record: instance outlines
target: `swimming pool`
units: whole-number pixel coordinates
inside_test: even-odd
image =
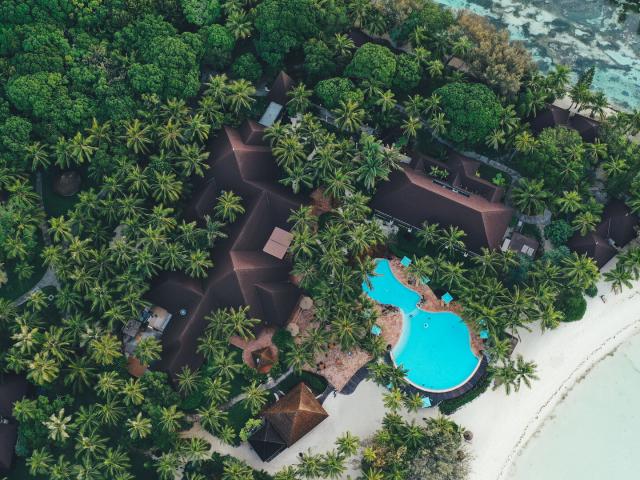
[[[390,352],[394,362],[408,371],[407,380],[416,387],[423,390],[435,392],[450,391],[464,384],[474,374],[480,363],[480,359],[476,357],[471,348],[469,329],[461,318],[453,312],[428,312],[417,307],[421,297],[418,293],[407,287],[396,278],[391,269],[389,261],[385,259],[377,259],[374,275],[370,276],[371,289],[364,281],[362,288],[367,295],[377,302],[398,307],[403,315],[403,325],[400,339]]]

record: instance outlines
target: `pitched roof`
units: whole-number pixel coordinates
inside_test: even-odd
[[[636,229],[639,223],[638,217],[632,213],[629,207],[619,200],[613,200],[607,204],[603,212],[601,221],[594,232],[591,232],[584,236],[576,234],[569,240],[568,245],[571,249],[579,253],[586,254],[595,260],[600,269],[617,254],[617,248],[623,247],[637,236]],[[614,242],[615,246],[611,244],[610,239]]]
[[[283,71],[280,71],[270,88],[267,96],[267,100],[284,106],[288,102],[288,98],[287,93],[294,85],[294,80]]]
[[[498,248],[511,219],[514,210],[500,202],[492,202],[479,195],[469,194],[445,185],[409,167],[404,168],[391,174],[389,181],[381,184],[371,203],[373,208],[407,223],[418,227],[425,221],[436,222],[443,226],[454,225],[464,230],[467,235],[465,242],[470,249],[478,251],[481,247]]]
[[[592,143],[597,137],[600,123],[595,119],[576,113],[572,115],[569,110],[552,104],[547,106],[546,108],[537,113],[535,117],[529,121],[532,130],[536,135],[540,133],[546,128],[550,128],[562,126],[576,130],[580,135],[584,141]]]
[[[26,396],[28,389],[28,382],[23,376],[7,374],[0,381],[0,416],[7,418],[13,417],[12,411],[14,403]]]
[[[273,365],[277,360],[278,356],[276,351],[272,346],[267,346],[262,348],[255,350],[251,352],[251,356],[255,364],[256,369],[261,373],[267,373]]]
[[[0,474],[8,473],[12,465],[17,437],[17,425],[13,423],[7,424],[0,424]]]
[[[267,462],[275,457],[287,447],[286,443],[278,433],[271,423],[266,422],[248,439],[249,443],[261,459],[262,461]]]
[[[292,445],[309,432],[328,417],[328,414],[317,400],[311,391],[304,383],[300,383],[288,393],[274,404],[264,411],[264,419],[272,425],[288,446]]]
[[[213,250],[213,266],[204,282],[194,281],[181,274],[171,273],[160,276],[147,296],[156,304],[168,310],[174,317],[162,337],[163,355],[156,367],[174,374],[184,365],[199,366],[203,360],[196,352],[197,340],[207,326],[204,317],[216,308],[248,305],[250,315],[269,324],[282,325],[286,323],[300,293],[299,289],[289,282],[290,262],[262,252],[265,244],[275,229],[289,230],[288,218],[292,209],[297,209],[305,200],[278,183],[280,172],[272,157],[271,150],[262,140],[263,127],[254,122],[247,122],[240,130],[225,128],[210,145],[211,157],[209,161],[210,167],[193,198],[194,207],[187,209],[196,221],[201,221],[204,214],[209,213],[220,190],[231,190],[242,197],[245,213],[227,228],[227,238],[219,242]],[[184,318],[177,314],[182,307],[188,312]]]

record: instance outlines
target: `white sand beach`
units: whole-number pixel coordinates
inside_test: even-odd
[[[490,390],[454,414],[453,419],[475,433],[472,448],[473,455],[471,480],[503,480],[508,472],[509,467],[520,450],[538,429],[546,418],[576,382],[583,376],[599,361],[640,328],[640,282],[634,282],[634,289],[627,289],[617,295],[610,291],[610,285],[602,281],[599,285],[598,296],[588,300],[587,314],[581,321],[562,325],[555,330],[542,333],[538,327],[531,332],[521,331],[521,341],[513,354],[521,354],[527,359],[537,362],[540,380],[535,382],[530,390],[525,387],[518,392],[507,396],[502,389]],[[605,271],[615,265],[615,259],[606,266]],[[606,303],[599,296],[604,294]]]

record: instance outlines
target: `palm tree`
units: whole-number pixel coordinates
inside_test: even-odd
[[[354,49],[355,45],[352,39],[346,34],[336,33],[334,36],[332,44],[334,49],[340,58],[344,58],[348,57]]]
[[[211,432],[220,432],[227,422],[227,413],[218,407],[215,402],[211,402],[207,408],[202,409],[202,408],[197,411],[202,427]]]
[[[152,424],[150,418],[144,418],[141,412],[139,412],[136,417],[127,420],[127,424],[128,430],[130,435],[133,440],[146,438],[151,433],[152,429]]]
[[[441,60],[435,59],[437,60],[432,60],[427,62],[426,66],[426,70],[429,75],[432,79],[440,78],[444,71],[444,65]]]
[[[562,259],[562,265],[564,268],[564,273],[570,286],[584,290],[586,289],[595,283],[599,277],[599,273],[598,268],[593,259],[584,254],[581,255],[576,252],[572,252],[572,254]]]
[[[584,211],[577,214],[571,224],[573,229],[578,232],[583,236],[590,232],[595,230],[596,227],[599,222],[600,218],[590,211]]]
[[[294,370],[298,375],[305,367],[305,366],[313,361],[313,357],[311,353],[306,348],[306,346],[302,345],[294,344],[289,351],[285,352],[285,361],[288,366]]]
[[[489,275],[497,275],[501,263],[500,253],[496,251],[483,247],[481,249],[481,254],[472,258],[472,262],[476,264],[479,272],[483,277]]]
[[[178,180],[175,174],[169,172],[155,171],[152,183],[152,194],[155,200],[165,203],[175,202],[179,199],[182,192],[183,185],[181,181]]]
[[[50,163],[49,154],[47,150],[47,146],[39,142],[35,142],[25,147],[25,155],[26,159],[30,164],[31,170],[35,171],[41,168],[44,169],[49,166]]]
[[[127,148],[131,149],[135,153],[148,153],[148,144],[152,143],[151,132],[150,126],[142,124],[139,119],[134,119],[133,121],[129,121],[124,123],[125,133],[122,137],[125,140]]]
[[[303,143],[297,135],[288,135],[278,139],[272,150],[272,152],[278,165],[287,168],[299,164],[307,158]]]
[[[505,132],[499,129],[495,129],[487,136],[485,140],[485,144],[489,147],[497,151],[505,144],[506,140],[506,136]]]
[[[525,361],[521,355],[518,355],[516,363],[515,370],[516,375],[514,387],[516,392],[519,391],[522,382],[529,388],[531,388],[531,381],[539,378],[536,373],[537,367],[535,363],[531,361]]]
[[[376,96],[375,105],[377,105],[383,113],[386,113],[393,110],[397,104],[394,93],[390,90],[383,91],[379,89],[376,89]]]
[[[457,250],[465,251],[465,244],[463,239],[467,236],[463,230],[453,225],[449,225],[446,229],[442,229],[439,233],[438,242],[441,246],[450,256]]]
[[[353,191],[351,179],[351,173],[342,169],[336,169],[327,180],[326,183],[325,195],[339,200],[345,198],[345,196]]]
[[[439,278],[440,281],[445,283],[450,290],[454,284],[458,286],[465,277],[465,273],[466,271],[463,266],[463,263],[459,262],[445,262],[442,266]]]
[[[188,366],[183,366],[180,372],[176,374],[176,378],[178,386],[178,391],[184,395],[189,395],[198,389],[200,383],[200,379],[198,371],[194,371]]]
[[[631,271],[622,263],[619,260],[613,269],[609,271],[604,273],[605,280],[611,283],[612,291],[617,294],[622,291],[623,287],[632,288],[633,285],[631,281],[633,278]]]
[[[244,214],[245,210],[241,203],[242,201],[241,197],[230,191],[223,190],[217,199],[217,202],[214,208],[215,213],[222,221],[229,222],[234,222],[238,216]]]
[[[310,98],[313,92],[307,88],[303,83],[300,83],[290,90],[286,95],[290,98],[287,103],[290,112],[294,115],[300,114],[306,112],[311,105]]]
[[[449,122],[446,118],[445,114],[441,112],[436,113],[432,114],[428,121],[428,126],[436,135],[440,136],[445,134],[447,130],[447,126]]]
[[[48,419],[42,422],[49,432],[49,438],[55,442],[62,444],[70,437],[69,431],[73,429],[71,423],[72,415],[65,415],[64,407],[56,413],[51,414]]]
[[[302,187],[309,188],[313,188],[313,175],[306,165],[299,163],[290,168],[291,167],[284,167],[285,175],[279,182],[284,185],[290,187],[294,194],[300,193]]]
[[[340,454],[346,457],[350,457],[356,454],[359,448],[360,444],[360,439],[348,431],[336,439],[336,443],[339,454]]]
[[[338,127],[350,133],[352,133],[360,129],[364,121],[365,112],[356,101],[352,99],[348,99],[347,101],[341,100],[338,108],[334,111],[335,117],[335,122]]]
[[[547,305],[544,310],[540,311],[541,321],[541,327],[543,331],[550,329],[555,329],[564,319],[564,315],[560,310],[555,309],[553,305]]]
[[[404,402],[404,396],[401,390],[397,387],[393,387],[392,389],[388,391],[383,394],[383,401],[385,408],[393,412],[397,412],[403,406]]]
[[[29,469],[29,473],[33,476],[42,475],[46,474],[50,469],[52,465],[53,457],[46,449],[42,448],[43,449],[36,449],[32,451],[30,457],[26,460],[26,464]]]
[[[518,375],[514,362],[510,359],[504,359],[500,366],[491,367],[491,371],[494,379],[494,383],[493,390],[497,389],[500,385],[504,386],[506,395],[510,395],[512,388],[516,388]]]
[[[574,190],[570,191],[563,191],[562,196],[556,199],[556,204],[558,205],[560,213],[574,213],[581,209],[582,205],[582,197],[579,192]]]
[[[247,15],[241,11],[234,11],[229,14],[225,25],[237,40],[243,40],[251,36],[253,24]]]
[[[244,110],[248,110],[255,101],[254,96],[256,92],[255,87],[247,80],[243,79],[239,79],[231,82],[228,86],[228,93],[224,100],[229,103],[233,111],[237,114]]]
[[[516,151],[527,154],[531,153],[536,147],[537,142],[535,138],[532,134],[527,131],[525,131],[515,136],[515,147]]]
[[[70,154],[77,164],[81,164],[85,162],[90,162],[93,155],[97,149],[97,148],[91,145],[91,140],[85,137],[78,131],[69,143],[69,148]]]
[[[161,359],[162,346],[159,340],[154,337],[146,337],[140,340],[135,349],[134,353],[135,357],[139,360],[142,365],[148,365],[152,362]]]
[[[241,461],[235,458],[231,458],[224,461],[223,466],[223,473],[220,480],[251,480],[254,478],[253,473],[253,469]]]
[[[27,378],[37,385],[44,385],[53,382],[57,377],[59,373],[59,369],[58,362],[43,352],[37,352],[28,366]]]
[[[426,221],[422,223],[422,227],[416,234],[420,244],[422,247],[426,247],[429,245],[435,245],[440,238],[440,231],[438,223],[429,223]]]
[[[217,374],[230,381],[234,378],[237,373],[241,370],[242,366],[241,364],[237,363],[237,354],[234,352],[219,351],[213,358],[213,371]]]
[[[189,177],[195,173],[198,177],[204,177],[204,171],[210,167],[206,162],[210,154],[204,150],[203,147],[200,147],[195,144],[191,144],[186,146],[181,145],[179,148],[178,163],[182,169],[185,176]]]
[[[328,451],[323,457],[321,463],[321,469],[323,478],[334,480],[341,478],[346,469],[345,464],[344,466],[345,461],[344,457],[340,454],[333,451]]]
[[[410,412],[418,412],[422,408],[424,408],[423,396],[416,392],[416,393],[410,395],[406,395],[404,399],[404,405],[406,409]]]
[[[319,455],[314,455],[309,452],[300,455],[299,463],[298,468],[298,472],[302,477],[307,479],[320,478],[322,475],[322,457]]]
[[[548,193],[544,189],[544,184],[543,180],[538,180],[522,178],[514,189],[512,195],[512,199],[517,208],[525,214],[528,215],[539,214],[546,208],[546,201],[548,197]]]
[[[267,402],[269,395],[267,391],[263,388],[254,380],[251,384],[248,385],[243,389],[243,393],[245,396],[243,400],[244,403],[253,415],[257,414]]]
[[[176,454],[172,452],[167,452],[169,453],[164,453],[159,457],[155,460],[156,471],[161,480],[172,480],[177,472],[181,462],[179,458]]]
[[[416,138],[419,131],[422,125],[421,121],[418,117],[412,116],[408,116],[403,122],[401,126],[403,132],[406,137],[410,139]]]

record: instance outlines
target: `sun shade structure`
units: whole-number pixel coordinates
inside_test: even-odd
[[[405,256],[405,257],[402,258],[400,263],[401,263],[402,266],[407,267],[412,263],[411,259]]]
[[[264,411],[264,416],[265,422],[271,424],[286,444],[289,447],[312,430],[329,416],[328,415],[311,391],[304,383],[300,383],[288,393],[274,404]]]
[[[427,396],[426,396],[422,398],[422,404],[424,408],[428,408],[432,406],[432,404],[431,399]]]
[[[481,330],[479,334],[480,338],[484,340],[489,338],[489,334],[488,330],[484,329],[486,330]]]
[[[453,299],[453,296],[448,292],[447,292],[442,296],[442,300],[445,304],[449,304]]]
[[[263,252],[267,253],[279,259],[283,259],[284,258],[293,238],[292,234],[276,226],[264,247]]]
[[[371,329],[371,333],[376,336],[378,336],[382,333],[382,329],[377,325],[374,325]]]

